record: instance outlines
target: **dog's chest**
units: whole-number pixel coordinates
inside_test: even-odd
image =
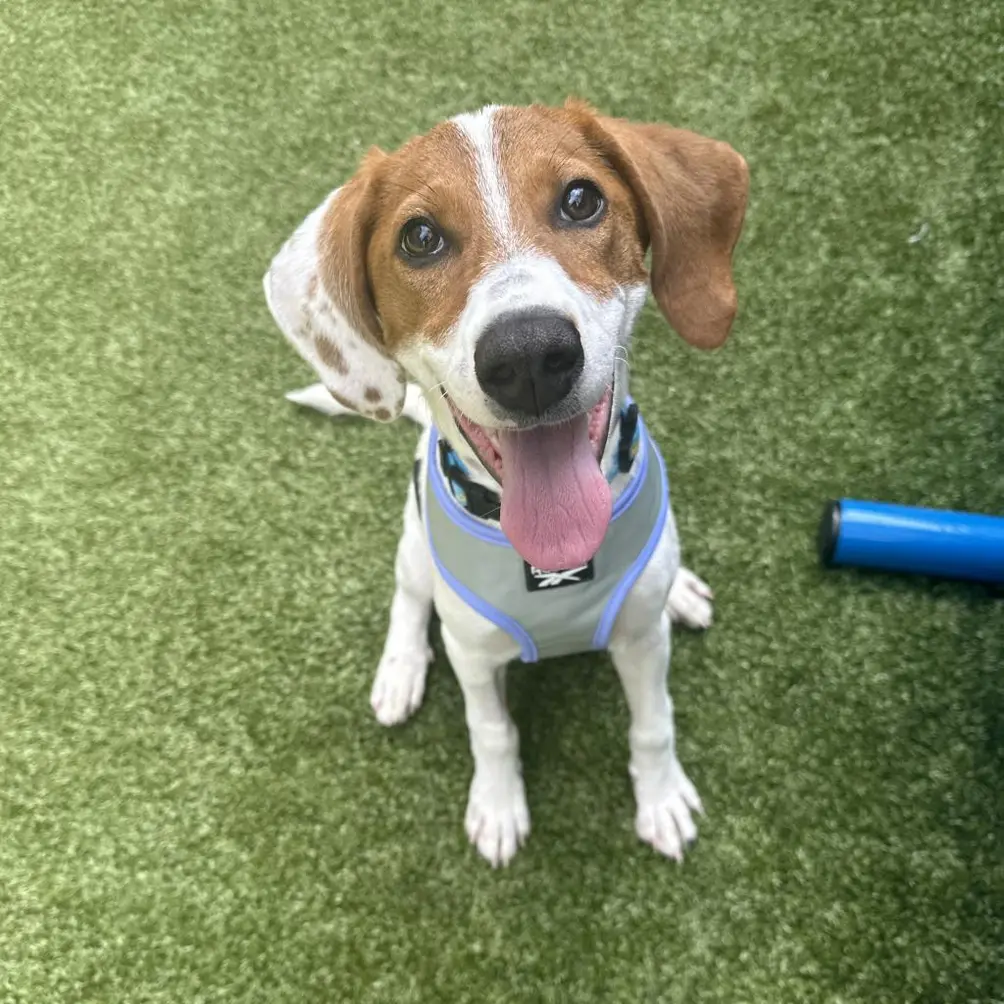
[[[663,461],[656,446],[642,426],[640,447],[630,480],[615,502],[611,523],[599,551],[586,565],[557,571],[540,570],[528,565],[508,542],[498,525],[472,516],[448,488],[438,462],[438,432],[430,431],[421,509],[433,558],[440,576],[463,601],[517,642],[524,662],[606,648],[620,607],[654,552],[667,519],[669,499]]]

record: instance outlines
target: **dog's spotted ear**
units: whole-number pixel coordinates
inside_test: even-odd
[[[380,421],[391,421],[400,415],[405,395],[404,372],[383,348],[381,328],[370,293],[366,263],[367,245],[373,224],[375,181],[383,155],[375,149],[366,157],[358,173],[307,217],[274,259],[264,278],[265,295],[271,312],[278,325],[303,358],[315,369],[331,396],[346,408]]]
[[[749,186],[748,169],[744,158],[728,145],[685,130],[657,124],[641,124],[598,115],[585,103],[570,99],[565,108],[577,119],[591,144],[598,149],[633,190],[645,225],[640,239],[652,250],[651,284],[657,303],[672,327],[688,342],[702,348],[715,348],[726,340],[736,312],[737,299],[732,277],[732,254],[742,229]]]

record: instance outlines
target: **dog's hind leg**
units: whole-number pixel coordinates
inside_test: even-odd
[[[409,489],[404,512],[404,530],[398,546],[395,567],[396,586],[391,606],[389,626],[384,648],[371,693],[371,704],[379,723],[389,726],[403,722],[420,706],[423,697],[428,666],[434,656],[428,644],[428,630],[433,598],[432,560],[412,484]]]

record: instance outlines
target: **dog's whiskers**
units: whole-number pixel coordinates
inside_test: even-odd
[[[619,362],[623,364],[626,370],[630,371],[631,365],[629,351],[622,346],[617,346],[614,350],[613,356],[615,362]]]

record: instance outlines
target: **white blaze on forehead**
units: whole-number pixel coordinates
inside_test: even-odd
[[[500,106],[490,104],[477,112],[458,115],[451,120],[474,150],[478,190],[485,216],[493,237],[505,258],[517,253],[519,246],[512,223],[508,190],[500,165],[495,124],[495,116]]]

